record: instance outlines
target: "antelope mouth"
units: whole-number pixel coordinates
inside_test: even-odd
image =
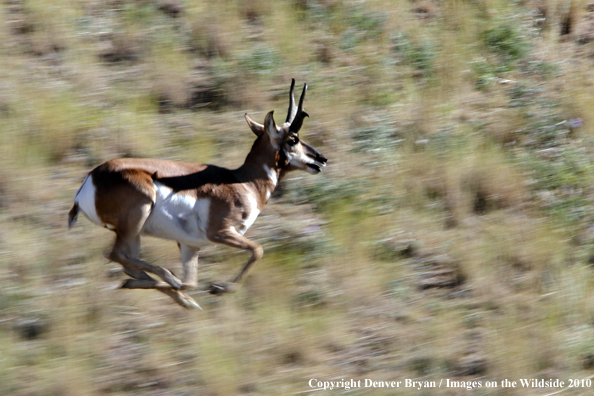
[[[315,164],[308,163],[307,165],[314,174],[317,174],[321,172],[321,167]]]

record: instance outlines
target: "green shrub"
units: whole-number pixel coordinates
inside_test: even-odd
[[[259,74],[266,74],[277,68],[281,63],[281,57],[279,53],[275,48],[262,44],[253,49],[254,50],[240,59],[240,67],[252,73]]]
[[[493,85],[496,79],[496,68],[484,59],[471,62],[470,66],[474,76],[474,84],[476,89],[483,92]]]
[[[383,34],[385,30],[386,18],[385,14],[376,11],[364,10],[359,7],[354,7],[349,11],[348,21],[352,27],[363,33],[364,37],[367,39],[375,38],[379,35]]]
[[[380,36],[384,34],[386,22],[386,16],[382,13],[374,11],[365,10],[360,7],[352,7],[348,12],[346,19],[349,27],[343,31],[340,42],[340,48],[344,50],[350,50],[368,41],[372,40],[377,41]]]
[[[352,137],[355,143],[354,152],[371,153],[380,153],[389,152],[393,153],[394,150],[402,140],[397,135],[393,126],[387,124],[381,123],[376,125],[372,125],[356,128],[352,133]]]
[[[502,23],[486,29],[482,35],[482,41],[489,50],[499,56],[503,63],[508,64],[511,62],[517,61],[526,55],[528,48],[528,44],[524,37],[520,33],[516,27],[508,23]]]
[[[417,41],[410,39],[406,33],[398,32],[392,36],[392,52],[395,54],[397,63],[407,64],[419,71],[426,77],[428,77],[433,74],[435,56],[436,54],[436,48],[432,41],[425,37]]]

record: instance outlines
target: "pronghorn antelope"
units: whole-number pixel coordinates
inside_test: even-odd
[[[294,78],[290,90],[290,102],[286,122],[279,127],[275,123],[272,111],[267,114],[263,126],[245,115],[247,123],[257,137],[243,165],[235,170],[209,165],[152,159],[116,159],[105,162],[90,172],[77,192],[68,219],[69,229],[75,224],[79,210],[92,222],[116,232],[115,242],[108,258],[122,265],[126,274],[133,278],[126,281],[121,288],[140,289],[156,289],[168,295],[185,308],[199,308],[198,304],[181,290],[197,288],[198,251],[201,247],[209,243],[217,243],[250,251],[252,256],[230,283],[211,284],[208,291],[215,294],[233,291],[255,262],[262,257],[263,250],[261,246],[243,236],[256,219],[282,176],[288,171],[301,169],[317,175],[326,164],[327,158],[309,145],[299,139],[299,131],[307,114],[302,108],[307,87],[305,83],[298,106],[294,103]],[[147,263],[139,258],[141,234],[177,241],[180,250],[183,269],[183,282],[168,269]],[[154,280],[147,272],[160,277],[162,281]]]

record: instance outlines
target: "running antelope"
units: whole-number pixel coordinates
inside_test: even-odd
[[[77,192],[68,219],[69,229],[75,224],[80,210],[91,222],[116,232],[115,244],[107,258],[122,265],[126,274],[133,278],[125,281],[121,288],[136,289],[156,289],[168,295],[184,308],[199,308],[198,303],[181,291],[196,288],[198,284],[197,270],[199,249],[209,243],[217,243],[250,251],[252,256],[230,283],[212,283],[207,290],[215,295],[234,291],[237,285],[263,253],[263,247],[243,236],[263,208],[280,179],[287,171],[304,170],[317,175],[327,163],[326,157],[299,138],[299,131],[307,114],[302,108],[307,87],[305,83],[298,106],[294,105],[294,78],[291,83],[289,109],[285,123],[277,127],[272,111],[267,114],[263,126],[244,115],[248,124],[257,137],[243,165],[235,170],[209,165],[152,159],[116,159],[105,162],[90,172]],[[183,282],[168,269],[147,263],[139,258],[141,234],[176,241],[180,250],[183,269]],[[163,280],[156,280],[146,273],[154,274]]]

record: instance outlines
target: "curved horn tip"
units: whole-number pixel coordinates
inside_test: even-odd
[[[306,83],[304,83],[303,91],[302,91],[299,102],[298,109],[298,113],[302,111],[303,111],[303,104],[305,97],[307,89],[307,87],[308,87]]]

